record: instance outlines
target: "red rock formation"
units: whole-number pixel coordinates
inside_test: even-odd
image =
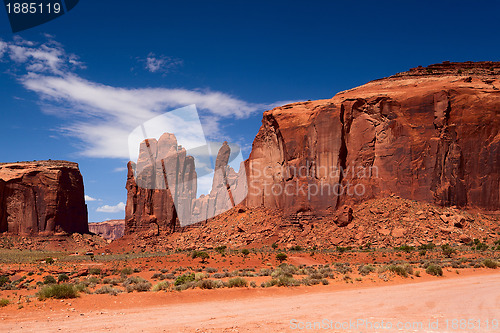
[[[197,182],[194,158],[186,154],[186,150],[178,145],[174,134],[164,133],[157,143],[155,139],[147,139],[141,143],[137,166],[129,161],[128,168],[127,189],[128,193],[126,211],[126,222],[125,233],[130,234],[138,230],[156,233],[163,231],[172,232],[177,228],[209,219],[216,215],[228,210],[245,199],[246,195],[246,176],[243,166],[237,174],[228,164],[231,154],[231,150],[227,142],[223,143],[216,158],[214,175],[212,188],[209,194],[196,198]]]
[[[125,220],[109,220],[103,222],[93,223],[89,223],[89,231],[102,237],[107,240],[115,240],[119,238],[123,237],[125,228]]]
[[[125,234],[140,230],[149,230],[154,224],[161,230],[168,230],[173,231],[178,221],[178,214],[184,217],[191,215],[191,204],[196,195],[197,188],[195,167],[193,157],[186,155],[186,150],[178,145],[175,135],[164,133],[157,142],[155,138],[146,140],[141,143],[137,165],[132,162],[128,162],[127,191],[127,199],[125,223]],[[175,205],[182,202],[181,210],[177,212]]]
[[[485,62],[480,63],[446,63],[417,68],[340,93],[330,99],[290,104],[265,112],[261,127],[253,143],[252,151],[244,167],[237,174],[226,165],[230,151],[228,144],[223,145],[217,157],[214,181],[210,194],[195,199],[196,188],[194,162],[183,150],[178,148],[174,136],[165,134],[164,145],[150,139],[143,142],[137,168],[137,180],[134,179],[134,165],[129,163],[126,233],[130,233],[139,227],[147,229],[151,223],[158,223],[160,232],[166,229],[173,231],[178,217],[174,207],[176,200],[186,200],[184,216],[191,214],[192,221],[201,221],[209,219],[239,203],[246,196],[245,205],[251,208],[261,207],[288,217],[291,224],[310,230],[312,222],[322,215],[332,216],[340,228],[352,228],[352,206],[368,199],[397,195],[401,197],[445,206],[476,207],[485,210],[500,210],[500,73],[500,63]],[[162,189],[155,189],[159,182],[168,183],[161,177],[191,181],[173,182],[174,195]],[[248,182],[240,181],[247,176]],[[401,235],[399,228],[394,234]]]
[[[338,94],[331,99],[291,104],[265,112],[262,125],[255,139],[247,165],[249,191],[247,202],[248,207],[262,206],[273,209],[279,209],[290,215],[299,212],[309,211],[319,213],[337,209],[341,203],[350,203],[393,193],[405,198],[436,203],[440,205],[476,207],[487,210],[500,210],[500,118],[499,63],[487,63],[487,75],[481,63],[477,70],[466,64],[462,72],[458,72],[459,66],[453,63],[450,68],[445,64],[434,66],[443,72],[454,70],[446,74],[413,71],[373,82]]]
[[[88,233],[87,210],[84,199],[84,191],[83,180],[77,165],[79,164],[65,161],[36,161],[34,162],[8,163],[0,163],[0,232],[7,232],[11,234],[28,235],[47,235],[60,232],[73,233]]]

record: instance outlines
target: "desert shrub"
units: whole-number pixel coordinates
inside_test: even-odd
[[[271,273],[271,275],[273,278],[277,278],[281,276],[286,277],[292,278],[295,273],[297,272],[297,268],[294,266],[293,265],[281,264],[280,266]]]
[[[386,266],[382,268],[382,272],[386,271],[390,271],[394,273],[403,277],[407,277],[408,275],[413,273],[413,270],[412,266],[406,263],[407,264],[393,264]]]
[[[427,250],[423,249],[421,250],[419,250],[419,255],[421,256],[425,256],[427,252]]]
[[[305,285],[306,286],[316,285],[320,283],[321,280],[317,279],[311,279],[310,277],[306,277],[300,280],[301,284]]]
[[[221,254],[225,252],[227,248],[227,246],[223,245],[221,246],[219,246],[215,248],[215,252],[216,251]]]
[[[126,267],[120,270],[120,274],[127,276],[132,274],[134,272],[132,268],[128,267]]]
[[[193,251],[192,253],[192,257],[193,259],[198,258],[200,258],[202,263],[206,262],[206,260],[210,258],[210,257],[207,252],[201,251]]]
[[[48,275],[43,278],[43,283],[46,284],[53,284],[57,283],[57,280],[52,276],[50,275]]]
[[[119,293],[123,292],[122,290],[117,288],[113,288],[112,286],[106,285],[94,291],[95,294],[109,294],[113,296],[117,296]]]
[[[414,250],[415,248],[412,246],[410,246],[405,244],[398,247],[393,248],[398,251],[402,251],[408,253]]]
[[[74,287],[77,292],[81,292],[90,293],[90,292],[85,284],[80,282],[81,283],[76,283],[75,282]]]
[[[243,278],[239,277],[235,277],[228,280],[228,286],[229,288],[238,287],[246,287],[248,284],[247,280]]]
[[[69,280],[69,278],[66,274],[62,273],[64,274],[59,274],[58,277],[58,282],[65,282]]]
[[[165,276],[166,279],[172,280],[176,278],[175,274],[171,273],[167,274]]]
[[[277,254],[276,253],[276,258],[279,262],[283,262],[284,261],[287,259],[287,255],[285,253],[281,253],[281,252]]]
[[[262,268],[264,269],[260,269],[259,275],[262,276],[270,276],[272,272],[272,270],[268,268]]]
[[[10,300],[3,298],[1,298],[0,301],[0,307],[4,307],[8,305],[9,303],[10,305]]]
[[[49,257],[48,257],[44,259],[45,263],[49,264],[53,264],[55,262],[53,258]]]
[[[211,276],[214,278],[219,279],[227,277],[229,275],[226,273],[215,273]]]
[[[499,266],[499,263],[491,259],[486,259],[483,261],[483,265],[488,268],[495,269]]]
[[[218,270],[215,268],[210,267],[206,267],[205,270],[206,272],[210,274],[212,273],[216,273]]]
[[[3,276],[0,276],[0,287],[5,287],[3,286],[7,284],[10,283],[10,279],[9,276],[5,275],[1,275]]]
[[[141,277],[135,276],[134,276],[127,278],[123,283],[123,285],[129,293],[134,291],[141,292],[148,291],[151,289],[152,285],[150,282]]]
[[[436,245],[431,242],[429,243],[420,245],[418,248],[420,250],[430,250],[434,249]]]
[[[174,283],[175,286],[179,286],[188,283],[186,282],[191,282],[195,280],[195,274],[193,273],[187,273],[177,277]]]
[[[102,271],[101,270],[100,268],[90,268],[89,271],[89,273],[87,274],[92,275],[100,275]]]
[[[154,279],[164,280],[166,278],[165,275],[164,275],[161,273],[154,273],[151,278]]]
[[[352,250],[352,246],[343,247],[339,246],[336,247],[337,252],[342,253]]]
[[[441,266],[436,264],[429,264],[426,269],[426,273],[431,275],[438,276],[442,276],[443,274],[443,272]]]
[[[250,251],[247,249],[243,249],[242,248],[241,253],[246,256],[249,255]]]
[[[220,280],[214,280],[206,279],[198,282],[197,285],[200,289],[213,289],[222,288],[224,287],[224,283]]]
[[[295,246],[293,246],[289,249],[292,251],[302,251],[303,249],[301,246],[297,245]]]
[[[449,244],[443,244],[441,247],[443,255],[447,256],[445,257],[451,257],[455,252],[456,254],[456,250],[452,248]]]
[[[259,275],[255,273],[253,269],[242,269],[240,274],[238,275],[248,277],[254,277]]]
[[[335,268],[334,270],[340,274],[344,274],[351,273],[352,271],[352,269],[348,263],[335,263]]]
[[[161,281],[153,286],[152,291],[157,292],[163,290],[169,290],[171,283],[167,281]]]
[[[325,279],[321,279],[321,283],[324,285],[328,285],[329,283],[329,281],[328,280],[324,278]]]
[[[81,282],[88,286],[92,287],[102,282],[101,281],[99,278],[98,278],[94,276],[91,276]]]
[[[300,285],[300,281],[293,278],[289,276],[283,275],[281,275],[269,281],[270,286],[298,286]]]
[[[102,281],[103,284],[107,284],[116,286],[124,281],[123,279],[115,278],[104,278]]]
[[[49,298],[62,299],[74,298],[78,297],[78,293],[75,287],[71,284],[51,284],[45,286],[36,294],[39,300],[44,300]]]
[[[365,276],[372,272],[375,272],[375,267],[369,264],[365,265],[361,265],[358,267],[358,271],[360,275]]]
[[[270,246],[274,249],[277,249],[278,248],[278,244],[276,243],[274,243]]]
[[[196,288],[197,284],[198,283],[194,281],[190,281],[185,283],[174,287],[176,289],[174,290],[180,291],[188,289],[192,289]]]

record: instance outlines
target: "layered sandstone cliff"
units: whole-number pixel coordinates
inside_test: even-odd
[[[33,162],[7,163],[0,163],[0,232],[7,232],[11,234],[28,235],[48,235],[61,232],[70,233],[88,233],[87,209],[84,199],[84,185],[77,163],[62,161],[35,161]]]
[[[378,80],[338,94],[331,99],[290,104],[265,112],[262,125],[253,143],[253,148],[247,163],[249,189],[247,205],[251,207],[261,206],[283,210],[288,215],[306,212],[320,213],[337,209],[341,203],[357,202],[371,198],[393,194],[410,199],[434,203],[445,206],[475,207],[487,210],[500,210],[500,74],[500,63],[447,63],[431,66],[431,69],[419,68],[389,78]]]

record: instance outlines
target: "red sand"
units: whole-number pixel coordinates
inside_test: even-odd
[[[0,332],[51,332],[55,331],[88,332],[124,332],[268,332],[317,331],[310,329],[299,329],[299,325],[322,321],[330,326],[320,331],[335,332],[499,332],[499,327],[492,329],[492,320],[500,321],[500,274],[482,270],[458,275],[449,274],[444,278],[400,279],[394,282],[366,282],[365,287],[361,284],[351,284],[292,288],[193,290],[171,293],[140,293],[122,294],[115,297],[108,295],[85,295],[78,299],[61,301],[49,300],[38,308],[15,310],[0,309]],[[379,325],[384,321],[385,327],[392,323],[393,329],[370,329],[360,323],[361,327],[352,326],[335,329],[336,325],[360,319]],[[453,319],[476,320],[469,329],[453,329]],[[437,329],[427,327],[430,320],[434,325],[437,319],[439,325]],[[397,324],[414,326],[397,330]],[[490,330],[485,328],[488,319]]]

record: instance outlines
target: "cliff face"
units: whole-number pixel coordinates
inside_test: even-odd
[[[357,202],[382,195],[395,194],[405,198],[435,203],[446,206],[476,207],[487,210],[500,210],[500,175],[500,63],[482,63],[477,68],[469,64],[462,69],[458,63],[444,64],[429,69],[419,68],[386,79],[378,80],[338,94],[331,99],[291,104],[265,112],[262,125],[254,141],[252,151],[247,162],[248,186],[247,205],[281,209],[288,215],[309,211],[319,213],[338,208],[343,203]]]
[[[65,161],[35,161],[37,162],[5,163],[0,164],[0,232],[8,232],[12,234],[27,235],[41,235],[61,232],[72,233],[88,233],[87,209],[84,199],[84,191],[83,180],[77,165],[79,164]]]
[[[114,240],[123,237],[125,228],[125,224],[124,220],[111,220],[102,222],[94,223],[89,223],[89,231],[102,237],[107,240]]]

